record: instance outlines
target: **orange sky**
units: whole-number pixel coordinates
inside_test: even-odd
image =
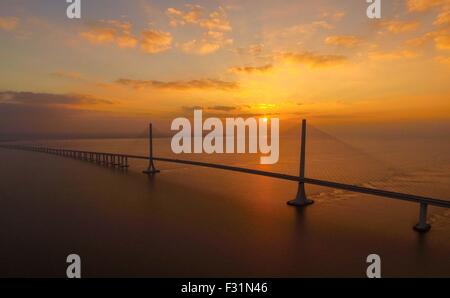
[[[449,120],[450,113],[450,0],[405,0],[383,1],[382,20],[369,20],[366,16],[366,1],[271,1],[265,0],[233,1],[144,1],[92,0],[83,4],[82,20],[68,20],[65,15],[65,2],[45,1],[5,0],[0,5],[0,116],[10,118],[12,123],[1,122],[4,127],[14,126],[15,113],[24,119],[36,108],[35,123],[45,122],[49,114],[76,115],[60,117],[59,121],[72,117],[72,123],[103,119],[109,123],[115,119],[170,119],[191,114],[192,108],[201,107],[209,115],[278,116],[283,119],[305,117],[318,123],[351,123],[393,121]],[[80,110],[87,115],[80,118]]]

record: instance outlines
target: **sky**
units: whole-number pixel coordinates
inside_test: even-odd
[[[266,0],[190,1],[160,0],[81,0],[82,19],[67,19],[65,0],[1,0],[0,7],[0,134],[103,132],[129,132],[143,128],[148,121],[167,124],[177,117],[192,116],[194,109],[203,108],[205,116],[232,117],[278,117],[282,120],[291,121],[306,118],[314,123],[326,125],[352,125],[388,123],[450,122],[450,0],[398,0],[382,1],[382,18],[378,20],[366,18],[366,0],[270,1]]]

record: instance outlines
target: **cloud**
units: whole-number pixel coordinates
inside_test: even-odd
[[[231,31],[232,28],[228,19],[227,14],[224,8],[220,7],[216,10],[211,12],[209,15],[205,16],[205,9],[198,5],[193,5],[189,4],[185,6],[188,8],[188,11],[183,11],[172,7],[167,9],[166,13],[170,20],[170,24],[175,27],[179,26],[183,26],[187,24],[194,24],[199,26],[210,31],[217,31],[224,32]]]
[[[264,44],[263,44],[259,43],[261,44],[254,44],[250,45],[247,47],[243,47],[235,49],[234,52],[240,55],[247,55],[256,57],[262,54],[264,48]]]
[[[202,19],[199,23],[201,27],[206,29],[210,31],[214,31],[227,32],[232,30],[232,28],[228,19],[226,11],[221,7],[219,7],[218,10],[214,11],[213,12],[209,14],[208,18]]]
[[[275,29],[268,28],[263,32],[264,36],[263,36],[265,44],[278,49],[285,47],[290,47],[294,44],[300,45],[306,42],[312,42],[324,31],[332,30],[335,28],[334,25],[325,20],[317,20],[307,23],[303,23],[291,26],[280,28],[273,28]]]
[[[89,30],[80,33],[81,36],[89,42],[93,44],[114,44],[120,48],[135,48],[138,43],[138,41],[136,37],[132,35],[131,31],[132,27],[131,23],[114,20],[109,20],[107,21],[103,20],[96,23],[89,24]]]
[[[407,6],[409,11],[412,12],[422,12],[427,11],[433,8],[448,4],[450,3],[450,1],[448,0],[407,0]]]
[[[407,40],[406,43],[406,45],[414,47],[418,47],[422,46],[430,40],[432,39],[432,36],[428,33],[423,35],[422,36]]]
[[[232,39],[226,36],[226,33],[232,30],[227,14],[224,8],[220,7],[216,10],[206,15],[205,9],[201,6],[189,4],[185,6],[189,9],[184,11],[174,8],[169,8],[166,12],[170,20],[170,24],[175,27],[182,26],[189,24],[197,26],[204,29],[202,36],[182,43],[179,46],[184,53],[204,55],[213,53],[224,47],[233,43]]]
[[[354,47],[361,43],[361,39],[355,36],[349,35],[339,35],[337,36],[328,36],[325,40],[325,44],[330,45],[338,46],[347,47],[349,48]]]
[[[185,106],[181,107],[182,112],[187,116],[192,116],[194,110],[202,110],[205,117],[216,117],[220,118],[229,117],[240,117],[244,118],[255,117],[272,116],[276,116],[280,114],[269,112],[265,113],[261,112],[262,113],[255,113],[250,111],[252,110],[251,106],[245,105],[228,106],[220,105],[207,107],[203,107],[198,105],[192,106]]]
[[[386,30],[391,33],[397,34],[407,32],[413,31],[417,29],[419,27],[420,23],[416,21],[402,21],[393,20],[389,21],[383,21],[379,23],[379,27]]]
[[[339,21],[347,14],[343,11],[336,11],[332,12],[326,11],[320,14],[320,18],[326,19],[330,19],[335,21]]]
[[[264,73],[270,71],[273,67],[274,66],[270,64],[266,64],[268,65],[265,65],[257,67],[233,67],[229,68],[229,71],[236,74],[240,74],[242,73],[247,74],[260,73]]]
[[[447,9],[443,11],[439,13],[439,14],[436,18],[436,20],[432,23],[437,26],[444,25],[449,25],[450,23],[450,9]]]
[[[334,26],[330,24],[326,21],[315,21],[310,24],[303,27],[303,28],[308,27],[313,28],[324,29],[329,30],[334,28]]]
[[[75,94],[57,94],[45,93],[23,92],[5,91],[0,93],[0,103],[15,104],[38,105],[81,105],[104,104],[112,104],[112,102],[107,100],[97,98],[89,95]]]
[[[448,34],[440,34],[442,35],[437,35],[434,39],[435,45],[437,49],[442,50],[450,50],[450,35]]]
[[[281,59],[292,62],[300,64],[304,64],[313,67],[328,67],[342,64],[347,61],[347,57],[340,55],[323,55],[312,52],[303,52],[297,53],[289,52],[285,52],[280,55]]]
[[[219,105],[207,107],[203,107],[198,105],[194,106],[183,106],[182,108],[183,112],[187,113],[191,113],[195,110],[211,111],[228,112],[229,112],[241,109],[240,108],[239,106],[227,106]]]
[[[181,50],[186,53],[193,54],[204,55],[216,52],[218,50],[223,46],[223,42],[221,41],[215,42],[217,41],[211,40],[213,41],[206,39],[201,39],[199,40],[195,39],[184,43],[180,45]],[[226,43],[231,44],[232,40],[230,40]]]
[[[204,13],[204,9],[201,6],[189,4],[185,6],[190,10],[186,12],[185,12],[178,9],[172,7],[167,9],[166,13],[170,20],[170,25],[174,27],[181,26],[183,26],[187,24],[198,24],[201,18]]]
[[[157,30],[150,29],[142,32],[141,45],[141,50],[147,53],[153,54],[163,52],[168,50],[171,48],[172,40],[173,40],[172,36],[169,32],[165,32]]]
[[[326,21],[323,20],[319,21],[314,21],[310,23],[298,25],[293,26],[282,29],[281,31],[276,33],[277,35],[281,35],[285,37],[288,36],[298,34],[311,34],[315,32],[319,29],[325,30],[329,30],[334,29],[334,28],[335,27]]]
[[[416,52],[411,50],[398,50],[396,51],[374,51],[369,53],[368,56],[370,59],[378,61],[387,61],[403,59],[410,59],[418,57],[420,55]]]
[[[194,110],[203,110],[203,107],[201,106],[182,106],[181,109],[182,110],[184,114],[192,114]]]
[[[216,106],[208,107],[207,110],[218,111],[228,112],[232,111],[237,110],[240,108],[236,106],[224,106],[218,105]]]
[[[8,31],[12,31],[17,28],[19,21],[19,19],[15,17],[0,17],[0,30]]]
[[[205,33],[206,38],[196,39],[183,43],[179,46],[183,52],[191,54],[204,55],[210,54],[215,52],[227,45],[233,44],[233,39],[226,39],[222,34],[215,32],[209,31]]]
[[[208,89],[227,90],[233,90],[239,87],[236,82],[230,82],[212,79],[205,79],[182,81],[173,81],[165,82],[153,80],[138,80],[120,78],[115,83],[137,89],[147,88],[181,90],[194,89],[210,90]]]
[[[421,36],[407,41],[407,45],[413,46],[417,47],[425,45],[426,43],[431,41],[434,42],[435,48],[439,50],[449,50],[450,48],[450,34],[448,30],[444,29],[442,30],[432,31],[425,34]]]
[[[169,50],[172,46],[172,42],[173,38],[171,33],[153,29],[149,29],[142,32],[140,40],[132,34],[132,24],[128,22],[124,22],[115,20],[111,20],[105,21],[103,20],[89,25],[89,30],[85,31],[80,34],[86,40],[93,44],[113,44],[121,48],[135,48],[140,42],[140,48],[144,53],[155,54]]]

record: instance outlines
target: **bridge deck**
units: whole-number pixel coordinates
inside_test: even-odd
[[[343,190],[382,197],[426,204],[446,208],[450,208],[450,201],[428,197],[419,196],[411,194],[401,193],[365,187],[315,179],[291,175],[280,173],[264,171],[233,166],[195,161],[158,157],[153,157],[154,161],[182,164],[204,167],[244,173],[291,181]],[[0,147],[15,149],[19,149],[31,151],[46,152],[60,152],[61,155],[73,153],[76,154],[94,155],[101,156],[112,156],[123,157],[131,159],[150,160],[150,157],[144,156],[103,152],[87,151],[63,149],[40,147],[9,145],[4,145]]]

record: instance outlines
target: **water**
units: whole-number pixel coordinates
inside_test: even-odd
[[[423,136],[397,139],[387,138],[350,138],[345,141],[332,136],[315,127],[311,127],[308,131],[306,172],[308,177],[325,180],[371,187],[379,187],[392,191],[402,192],[450,200],[450,140],[446,138],[423,138]],[[281,137],[280,144],[280,158],[277,164],[271,165],[260,165],[258,154],[173,154],[170,145],[171,138],[154,138],[154,156],[176,158],[222,164],[296,175],[299,173],[299,159],[300,139],[294,135]],[[44,146],[57,147],[91,151],[119,153],[148,156],[148,140],[143,138],[136,139],[95,139],[73,140],[41,141],[35,143]],[[192,166],[162,163],[158,166],[165,170],[173,170],[189,168]],[[133,162],[131,170],[140,170],[146,166],[145,161]],[[313,189],[312,194],[316,193]]]
[[[85,275],[90,276],[319,276],[365,276],[365,256],[377,252],[382,258],[384,276],[450,276],[450,211],[442,208],[430,208],[429,220],[433,227],[430,233],[421,236],[411,230],[418,217],[418,204],[368,196],[312,186],[307,187],[308,194],[317,203],[302,211],[287,206],[285,202],[295,197],[296,183],[257,176],[204,168],[158,162],[157,167],[163,171],[151,180],[140,172],[147,167],[146,161],[132,161],[128,173],[74,160],[31,152],[1,150],[0,155],[2,164],[0,189],[1,205],[0,227],[4,239],[9,245],[3,247],[0,274],[4,276],[62,276],[65,271],[65,255],[76,251],[82,256]],[[450,141],[441,138],[423,140],[418,138],[380,140],[368,138],[349,138],[343,141],[311,127],[308,135],[307,158],[307,176],[321,179],[405,192],[450,200]],[[274,165],[259,165],[259,155],[174,155],[170,149],[170,139],[164,138],[154,140],[155,155],[213,162],[290,174],[298,174],[299,141],[295,133],[280,139],[280,162]],[[41,141],[36,143],[54,147],[143,155],[147,155],[147,139],[91,139],[87,140]]]

